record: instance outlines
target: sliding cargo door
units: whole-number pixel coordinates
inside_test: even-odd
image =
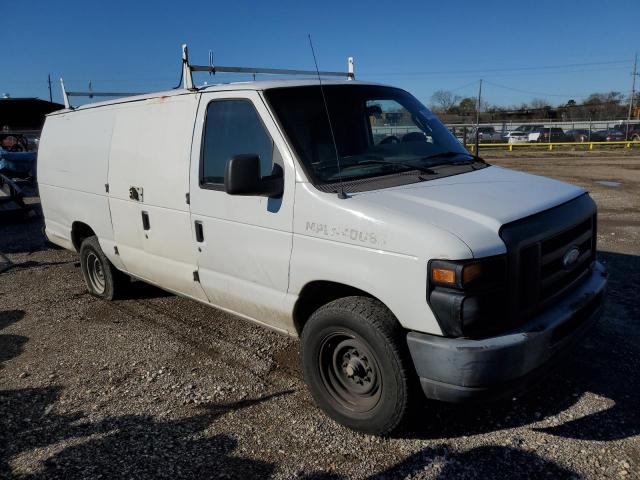
[[[110,157],[109,180],[110,205],[116,246],[127,271],[133,275],[167,289],[199,299],[207,299],[194,277],[196,261],[192,246],[189,205],[186,200],[189,189],[189,161],[194,118],[197,106],[197,95],[192,94],[152,99],[127,104],[118,112],[115,124]]]

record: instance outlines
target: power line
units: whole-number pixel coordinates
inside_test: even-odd
[[[583,94],[579,94],[561,93],[563,94],[555,93],[550,93],[534,91],[530,91],[499,84],[491,81],[485,80],[485,83],[489,84],[496,87],[501,88],[512,91],[525,94],[545,96],[558,97],[568,97],[577,96],[577,97],[586,96]]]
[[[457,88],[448,90],[453,93],[462,90],[471,86],[475,86],[478,82],[478,80],[474,80],[474,81]]]
[[[629,60],[614,60],[605,62],[591,62],[567,64],[519,67],[499,68],[486,69],[452,70],[430,71],[396,72],[362,72],[362,74],[380,76],[409,76],[438,75],[461,74],[472,74],[498,72],[511,72],[526,71],[549,70],[592,66],[613,65],[630,65]]]

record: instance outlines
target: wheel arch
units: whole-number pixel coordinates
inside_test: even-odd
[[[373,298],[381,302],[390,311],[389,307],[377,297],[368,292],[353,286],[343,283],[333,281],[321,280],[314,280],[305,284],[301,290],[293,310],[293,319],[296,332],[300,336],[305,324],[310,317],[317,309],[326,304],[337,299],[352,296],[360,296]]]
[[[74,247],[77,252],[79,252],[82,243],[85,239],[96,235],[95,231],[87,224],[83,222],[79,221],[75,221],[72,223],[71,234],[71,240]]]

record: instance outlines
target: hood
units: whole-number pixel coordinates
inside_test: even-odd
[[[499,236],[499,230],[503,225],[548,209],[571,200],[585,193],[583,189],[560,181],[493,166],[489,166],[480,170],[410,185],[382,190],[361,193],[354,196],[354,200],[364,208],[371,207],[378,211],[383,210],[396,217],[417,222],[424,222],[440,228],[456,236],[466,244],[476,257],[505,253],[505,247]]]

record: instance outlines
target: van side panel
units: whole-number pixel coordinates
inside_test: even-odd
[[[189,191],[189,169],[191,142],[198,95],[181,95],[170,97],[162,97],[122,104],[117,111],[112,137],[109,169],[110,201],[116,243],[127,271],[133,275],[171,290],[203,300],[207,299],[199,284],[195,282],[193,272],[197,269],[192,236],[189,206],[186,202],[186,195]],[[132,186],[141,189],[141,199],[137,201],[129,197]],[[143,212],[149,220],[149,229],[144,231],[142,219]]]
[[[47,236],[52,242],[69,249],[74,249],[71,240],[71,230],[73,222],[83,222],[90,226],[98,237],[105,253],[113,263],[121,268],[121,264],[113,253],[113,233],[106,190],[108,171],[108,159],[115,111],[112,106],[99,109],[55,114],[47,117],[41,139],[38,158],[38,177],[40,196],[45,219]]]

